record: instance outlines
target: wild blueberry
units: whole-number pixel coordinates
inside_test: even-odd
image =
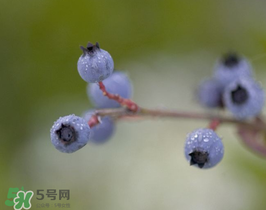
[[[224,154],[224,149],[223,144],[221,140],[218,136],[213,130],[205,128],[206,129],[198,129],[187,135],[186,141],[185,144],[185,154],[186,158],[190,163],[190,165],[193,165],[197,167],[206,169],[209,168],[213,167],[219,163],[222,159]]]
[[[251,78],[243,78],[236,80],[228,85],[225,89],[223,97],[224,97],[224,101],[225,105],[230,112],[237,118],[240,119],[244,119],[251,118],[256,116],[262,111],[264,104],[265,100],[265,96],[264,91],[260,85],[255,81]]]
[[[116,94],[124,98],[131,98],[132,94],[132,85],[130,80],[125,73],[121,72],[117,71],[119,72],[114,72],[111,76],[103,81],[104,86],[105,85],[106,89],[109,93]],[[88,84],[87,89],[87,93],[91,102],[97,107],[100,108],[115,108],[120,107],[120,104],[117,102],[108,98],[102,94],[102,92],[99,88],[98,84],[91,83],[93,84]]]
[[[74,114],[62,117],[61,117],[55,122],[50,131],[51,141],[55,148],[60,151],[66,153],[72,153],[80,149],[86,145],[89,139],[91,130],[87,123],[83,118],[76,116]]]
[[[110,76],[112,74],[114,67],[114,63],[112,58],[110,54],[106,51],[100,48],[98,42],[94,45],[89,42],[86,48],[82,47],[83,53],[80,57],[77,64],[78,71],[83,80],[87,82],[95,83],[103,80]]]
[[[221,59],[216,63],[214,70],[214,77],[218,80],[225,86],[229,83],[241,77],[251,77],[252,75],[252,69],[251,65],[248,61],[248,60],[234,53],[228,53]]]
[[[218,80],[214,79],[215,78],[211,78],[209,79],[204,81],[199,85],[197,93],[197,97],[199,102],[204,106],[210,108],[222,107],[222,99],[223,87]]]
[[[114,132],[115,128],[115,123],[111,117],[109,116],[105,116],[100,119],[100,123],[93,127],[91,129],[90,141],[94,142],[92,143],[97,143],[97,144],[106,142],[109,138],[110,139]],[[94,113],[93,110],[88,110],[83,116],[83,117],[87,123],[88,122],[93,114]]]

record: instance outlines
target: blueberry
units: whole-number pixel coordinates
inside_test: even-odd
[[[104,86],[105,85],[106,89],[109,93],[116,94],[117,94],[124,98],[131,98],[132,94],[132,85],[130,80],[125,73],[121,72],[117,71],[119,72],[114,72],[111,76],[103,81]],[[115,108],[120,107],[120,104],[117,102],[108,98],[102,94],[102,92],[99,88],[98,84],[91,83],[93,84],[88,84],[87,89],[87,93],[91,102],[97,107],[100,108]]]
[[[235,80],[241,77],[251,77],[252,75],[252,69],[251,65],[246,58],[240,56],[234,53],[228,53],[221,59],[216,63],[214,70],[214,77],[218,80],[225,86]]]
[[[114,132],[115,128],[115,123],[111,117],[109,116],[105,116],[100,119],[100,124],[97,125],[91,128],[91,130],[90,141],[97,144],[101,143],[105,143],[107,140],[111,138]],[[83,117],[87,123],[88,122],[93,114],[94,113],[93,110],[88,110],[83,116]]]
[[[77,64],[78,71],[83,80],[87,82],[95,83],[103,80],[110,76],[112,74],[114,67],[114,63],[112,58],[110,54],[106,51],[100,48],[98,42],[94,45],[89,42],[87,46],[87,48],[81,47],[83,51],[83,53],[80,57]]]
[[[74,114],[62,117],[61,117],[55,122],[50,131],[51,141],[55,148],[60,151],[66,153],[72,153],[80,149],[86,145],[89,139],[91,130],[87,123],[83,118],[76,116]]]
[[[221,140],[218,136],[213,130],[205,128],[206,129],[199,129],[195,130],[187,136],[185,144],[185,154],[186,158],[190,163],[190,165],[193,165],[197,167],[205,169],[214,167],[216,165],[222,160],[224,153],[224,149],[223,144]]]
[[[223,96],[225,105],[230,112],[238,119],[244,119],[251,118],[256,116],[262,111],[264,104],[265,100],[265,96],[264,91],[262,88],[254,79],[250,78],[241,78],[237,80],[236,80],[228,85],[225,89]]]
[[[213,108],[222,107],[222,101],[223,85],[217,80],[213,78],[211,78],[209,79],[204,81],[199,85],[197,93],[197,97],[199,102],[204,106],[209,108]]]

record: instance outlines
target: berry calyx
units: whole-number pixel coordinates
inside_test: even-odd
[[[238,85],[235,90],[232,90],[231,95],[233,103],[237,104],[238,105],[244,104],[248,99],[248,93],[246,89],[240,85]]]
[[[223,61],[224,65],[228,67],[232,67],[236,66],[239,62],[240,60],[239,56],[235,53],[229,53],[225,55],[223,59]]]
[[[87,55],[85,54],[87,53],[91,54],[96,53],[94,52],[100,49],[99,43],[97,41],[95,45],[94,45],[90,42],[89,41],[86,48],[82,46],[80,46],[80,47],[83,52],[83,56]]]
[[[207,153],[209,152],[200,151],[196,150],[192,152],[188,155],[191,157],[190,164],[191,165],[197,164],[199,166],[197,167],[203,168],[205,163],[207,163],[209,154]]]
[[[62,143],[66,144],[70,144],[75,141],[76,141],[77,135],[74,128],[72,126],[68,125],[66,125],[62,124],[60,128],[61,129],[59,129],[55,131],[58,136],[59,140],[63,142]]]

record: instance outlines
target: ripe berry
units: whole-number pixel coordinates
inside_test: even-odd
[[[132,87],[130,79],[129,79],[125,73],[121,72],[117,71],[119,72],[114,72],[111,76],[103,81],[104,86],[105,85],[106,89],[109,93],[116,94],[124,98],[131,98],[132,94]],[[99,88],[98,84],[91,83],[93,84],[88,84],[87,89],[87,93],[91,102],[97,107],[100,108],[114,108],[121,107],[119,103],[104,96],[102,92]]]
[[[213,167],[219,163],[222,159],[224,154],[224,149],[223,144],[221,140],[213,130],[205,128],[206,129],[199,129],[195,130],[187,136],[185,144],[185,154],[186,158],[190,163],[190,165],[193,165],[205,169]]]
[[[264,91],[260,85],[255,81],[251,78],[241,78],[229,84],[225,89],[223,97],[224,97],[224,101],[225,105],[227,108],[236,118],[241,119],[245,119],[257,116],[262,110],[264,105],[265,100],[265,96]]]
[[[67,153],[71,153],[76,151],[80,149],[86,145],[89,139],[91,130],[87,123],[83,118],[75,116],[74,114],[66,116],[62,117],[61,117],[55,122],[50,131],[51,141],[56,149],[62,152]]]
[[[114,67],[114,63],[112,58],[110,54],[106,51],[100,48],[98,42],[94,45],[89,42],[87,46],[87,48],[81,47],[83,51],[83,53],[80,57],[77,64],[78,71],[83,80],[87,82],[95,83],[103,80],[110,76],[112,74]]]
[[[210,79],[203,81],[199,86],[197,93],[198,101],[204,106],[210,108],[222,107],[222,99],[223,87],[218,80],[214,79],[215,78],[210,78]]]
[[[218,80],[225,86],[227,85],[236,79],[240,77],[251,77],[252,75],[252,68],[249,62],[244,58],[234,53],[228,53],[221,59],[217,62],[214,71],[214,77]]]
[[[90,139],[93,143],[103,143],[110,139],[114,132],[115,128],[115,123],[111,117],[107,116],[100,118],[100,124],[98,124],[91,128],[91,132]],[[90,110],[84,114],[83,117],[84,118],[86,122],[88,122],[93,114],[93,110]]]

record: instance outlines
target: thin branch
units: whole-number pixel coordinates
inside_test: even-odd
[[[107,91],[105,86],[102,81],[98,83],[99,85],[99,89],[102,91],[103,95],[107,97],[112,100],[116,101],[121,105],[126,107],[133,112],[137,112],[138,110],[138,105],[130,99],[128,99],[124,98],[117,94],[114,94],[110,93]]]
[[[131,117],[137,120],[140,119],[151,117],[168,118],[191,119],[198,120],[217,120],[221,123],[225,124],[226,123],[246,126],[255,128],[261,130],[266,130],[266,125],[263,123],[258,123],[254,121],[241,121],[229,117],[225,117],[220,115],[212,115],[203,113],[187,112],[183,112],[175,110],[157,109],[150,109],[138,107],[138,112],[132,112],[125,108],[107,109],[99,109],[94,111],[96,115],[101,117],[106,116],[110,116],[123,119],[123,118],[127,118],[127,119]]]

